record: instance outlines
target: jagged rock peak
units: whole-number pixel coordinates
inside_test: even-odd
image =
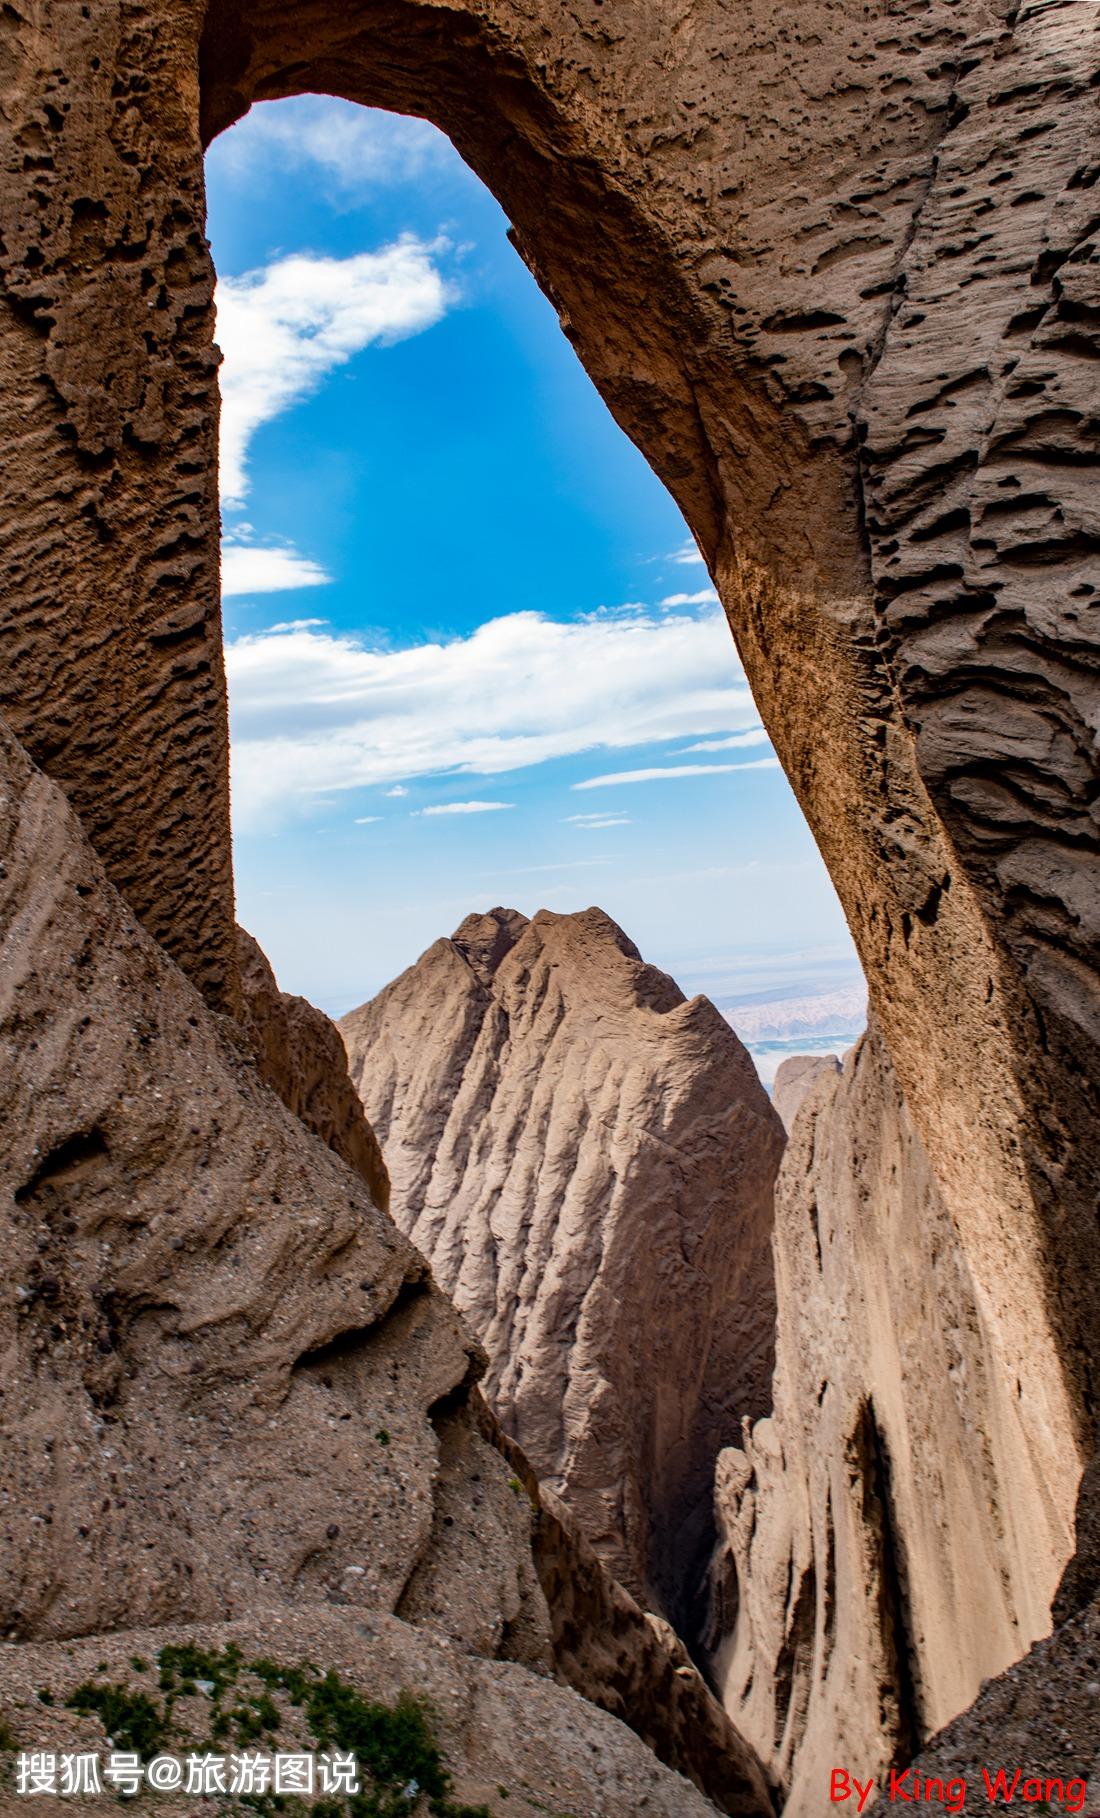
[[[511,950],[528,924],[528,919],[518,911],[498,906],[482,914],[474,912],[465,917],[450,939],[481,980],[487,986],[502,961]]]
[[[715,1452],[740,1434],[742,1417],[768,1408],[775,1299],[770,1252],[772,1184],[783,1142],[781,1126],[735,1033],[705,996],[688,1000],[669,976],[647,963],[611,916],[595,907],[569,915],[540,910],[530,921],[506,909],[468,918],[374,999],[342,1021],[353,1077],[388,1156],[395,1217],[472,1323],[489,1352],[488,1393],[505,1425],[576,1512],[601,1555],[644,1598],[689,1623],[692,1587],[711,1533],[711,1484]]]

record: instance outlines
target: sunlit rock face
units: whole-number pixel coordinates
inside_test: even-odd
[[[508,909],[472,917],[343,1024],[353,1077],[384,1148],[393,1182],[393,1214],[476,1329],[490,1355],[486,1388],[507,1429],[569,1504],[601,1554],[637,1592],[684,1617],[710,1542],[713,1463],[719,1449],[769,1406],[775,1306],[770,1248],[773,1182],[784,1138],[746,1050],[707,998],[687,1000],[671,978],[645,963],[625,934],[599,909],[567,916],[542,911],[531,921]]]
[[[786,1129],[790,1134],[797,1111],[810,1091],[821,1078],[837,1074],[840,1069],[838,1060],[833,1055],[819,1056],[794,1055],[783,1061],[777,1069],[772,1091],[772,1102]]]
[[[862,1781],[904,1761],[1049,1627],[1049,1608],[1071,1540],[1049,1488],[1020,1447],[1018,1399],[998,1373],[978,1290],[954,1239],[950,1214],[901,1095],[878,1029],[874,1025],[843,1065],[820,1072],[796,1113],[777,1185],[775,1247],[779,1316],[774,1410],[718,1461],[716,1503],[721,1538],[714,1569],[713,1667],[728,1709],[765,1756],[797,1815],[817,1813],[833,1765],[858,1762]]]

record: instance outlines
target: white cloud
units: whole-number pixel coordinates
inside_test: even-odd
[[[441,318],[455,293],[434,262],[444,243],[428,243],[406,234],[388,246],[342,259],[294,254],[239,277],[220,279],[217,288],[217,338],[225,358],[221,372],[221,485],[224,502],[238,505],[248,491],[247,456],[249,444],[257,429],[312,392],[328,373],[371,344],[387,345],[427,329]]]
[[[671,552],[668,559],[676,564],[685,565],[704,564],[704,559],[697,547],[693,538],[689,537],[676,551]]]
[[[597,831],[632,824],[630,817],[610,817],[602,819],[594,819],[583,824],[580,830],[587,831]]]
[[[691,593],[676,592],[663,598],[660,602],[661,607],[666,609],[716,603],[719,597],[714,588],[709,586]]]
[[[757,728],[735,734],[725,738],[697,742],[683,747],[683,752],[710,752],[756,746],[768,742],[768,735],[763,728]]]
[[[623,772],[604,774],[573,784],[573,790],[585,790],[599,787],[660,780],[673,780],[741,771],[779,768],[778,758],[767,758],[739,765],[723,764],[684,765],[672,767],[652,767]]]
[[[503,802],[474,800],[472,801],[435,805],[413,812],[423,816],[462,815],[497,811],[514,808],[516,804]]]
[[[231,542],[222,547],[221,559],[222,595],[226,597],[291,590],[326,584],[332,579],[321,566],[290,547],[263,547]]]
[[[491,620],[466,637],[397,650],[368,648],[350,635],[314,630],[239,637],[227,645],[233,737],[234,810],[238,826],[278,823],[308,809],[318,793],[374,785],[404,788],[403,779],[459,773],[490,776],[591,750],[622,748],[710,733],[724,734],[752,727],[759,719],[722,614],[566,623],[524,611]]]
[[[222,178],[251,185],[270,180],[272,173],[311,166],[331,179],[337,189],[355,196],[372,187],[413,180],[435,165],[454,159],[453,150],[443,134],[425,121],[391,114],[327,96],[301,96],[282,101],[256,103],[242,121],[215,142],[208,157]]]
[[[267,635],[312,628],[326,625],[329,621],[319,618],[306,618],[279,622],[265,628]]]
[[[354,825],[362,825],[373,824],[379,821],[382,817],[375,815],[367,815],[369,816],[356,817]]]
[[[605,866],[612,862],[609,858],[600,857],[583,860],[572,860],[543,865],[512,868],[498,875],[513,877],[550,873]]]
[[[388,797],[402,797],[407,796],[409,792],[407,787],[401,784],[397,784],[385,792]]]

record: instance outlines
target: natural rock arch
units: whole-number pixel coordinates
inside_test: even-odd
[[[758,702],[843,899],[891,1053],[981,1293],[993,1351],[1017,1397],[1021,1446],[1050,1486],[1055,1534],[1042,1570],[1055,1574],[1096,1409],[1097,1115],[1095,654],[1088,640],[1097,534],[1082,480],[1095,450],[1096,146],[1085,144],[1097,52],[1091,0],[1009,8],[999,0],[898,0],[885,12],[850,1],[570,2],[196,0],[15,0],[0,15],[9,135],[5,164],[3,486],[11,511],[0,551],[8,601],[2,705],[33,754],[68,788],[111,871],[152,930],[217,1000],[235,1004],[223,682],[219,651],[212,272],[203,232],[201,145],[258,99],[316,89],[433,118],[497,193],[593,380],[683,507],[715,575]]]
[[[1095,217],[1071,94],[1086,104],[1099,46],[1074,0],[1019,18],[1002,6],[895,6],[884,24],[858,5],[761,7],[450,6],[395,0],[368,7],[213,3],[203,44],[204,130],[216,131],[256,99],[314,89],[433,118],[502,201],[526,257],[607,403],[678,499],[712,568],[763,716],[838,886],[902,1082],[953,1205],[1033,1451],[1069,1511],[1076,1447],[1090,1444],[1092,1319],[1085,1287],[1099,1252],[1094,1157],[1099,1004],[1085,879],[1097,860],[1090,680],[1080,634],[1100,545],[1072,475],[1095,447],[1096,423],[1082,407]],[[958,333],[959,297],[978,287],[978,327]]]

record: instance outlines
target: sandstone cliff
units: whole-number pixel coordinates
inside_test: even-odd
[[[0,1536],[0,1610],[6,1721],[20,1744],[42,1744],[44,1716],[32,1688],[56,1678],[66,1694],[96,1656],[120,1663],[183,1634],[220,1644],[233,1637],[288,1666],[323,1645],[359,1680],[438,1691],[451,1708],[456,1771],[478,1785],[511,1759],[541,1809],[561,1797],[626,1818],[649,1798],[667,1816],[709,1809],[691,1786],[657,1765],[632,1736],[546,1676],[579,1676],[556,1642],[532,1547],[532,1506],[470,1397],[484,1359],[417,1253],[372,1200],[364,1180],[314,1137],[262,1082],[233,1036],[112,891],[61,792],[32,767],[0,721],[0,1207],[11,1292],[0,1308],[5,1365],[0,1411],[6,1504]],[[666,1722],[657,1746],[700,1781],[726,1787],[729,1809],[766,1812],[769,1799],[750,1754],[712,1701],[710,1735],[695,1758],[682,1727]],[[659,1731],[670,1706],[639,1653],[642,1728]],[[588,1692],[625,1709],[591,1645]],[[654,1647],[640,1610],[627,1621]],[[613,1768],[607,1782],[595,1771],[605,1748]],[[664,1649],[665,1674],[683,1663]]]
[[[831,1765],[850,1761],[863,1779],[912,1754],[1048,1627],[1050,1606],[1073,1537],[1028,1449],[1012,1386],[997,1371],[980,1294],[956,1242],[951,1217],[900,1093],[874,1024],[838,1073],[820,1075],[797,1114],[777,1184],[775,1250],[779,1312],[774,1412],[720,1456],[716,1509],[723,1540],[715,1562],[715,1673],[731,1715],[757,1746],[786,1792],[792,1818],[817,1814]]]
[[[316,1136],[365,1178],[375,1203],[384,1211],[389,1206],[390,1183],[378,1141],[371,1129],[349,1075],[345,1048],[335,1024],[306,999],[280,991],[269,963],[255,940],[242,929],[236,930],[243,1008],[241,1019],[250,1037],[261,1076]]]
[[[683,1620],[712,1535],[710,1508],[714,1457],[747,1415],[769,1407],[774,1311],[770,1247],[772,1183],[784,1139],[748,1056],[724,1019],[704,997],[687,1001],[671,979],[645,963],[621,930],[600,910],[526,918],[500,909],[467,920],[371,1002],[343,1019],[353,1078],[385,1150],[394,1185],[395,1216],[481,1337],[489,1354],[487,1394],[544,1479],[569,1502],[600,1555],[645,1599]]]

